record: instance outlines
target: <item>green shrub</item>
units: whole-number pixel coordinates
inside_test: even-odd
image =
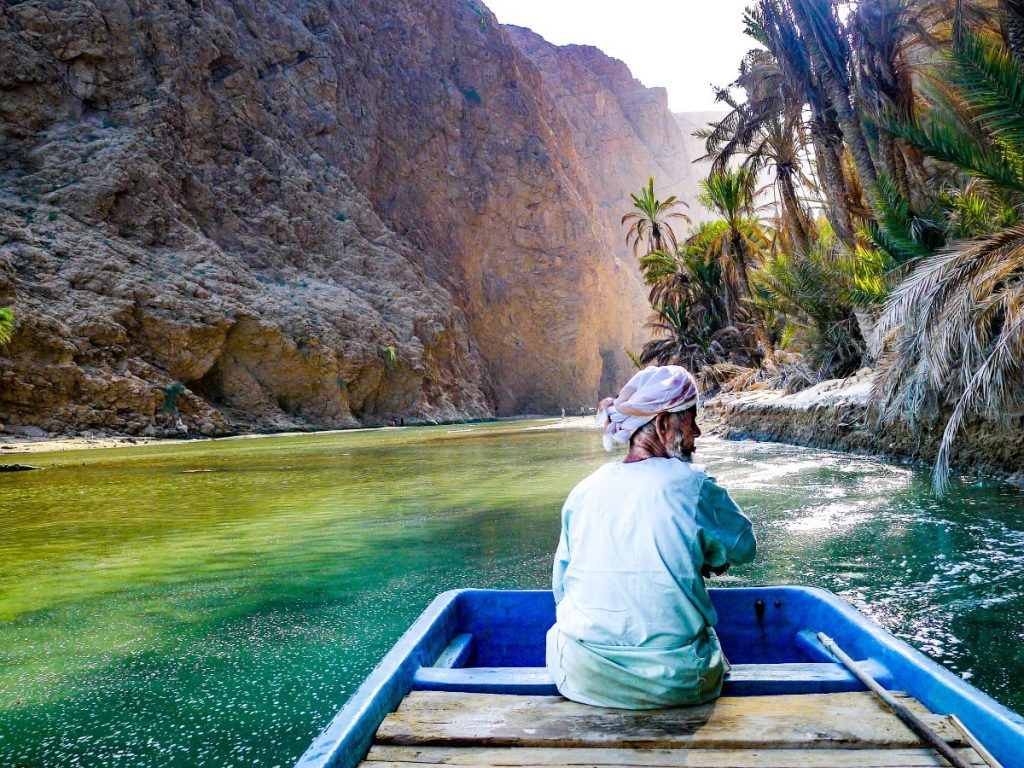
[[[14,313],[11,307],[0,307],[0,348],[5,347],[10,341],[13,335],[14,329]]]
[[[186,387],[180,382],[175,382],[164,389],[165,397],[162,407],[163,411],[167,413],[173,413],[177,411],[177,402],[179,397],[187,391]]]

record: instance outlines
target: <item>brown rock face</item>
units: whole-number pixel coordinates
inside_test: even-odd
[[[634,78],[625,64],[594,47],[577,45],[554,46],[527,28],[508,26],[508,31],[515,44],[537,65],[556,104],[572,126],[576,150],[610,229],[622,238],[621,216],[633,207],[628,193],[637,191],[654,175],[659,196],[675,194],[693,207],[698,190],[697,177],[691,168],[691,148],[675,117],[668,108],[666,91],[662,88],[647,88]],[[682,235],[684,226],[679,225],[677,234]]]
[[[636,275],[635,257],[625,243],[621,217],[633,208],[630,194],[638,191],[652,175],[656,180],[656,191],[662,199],[674,194],[690,207],[681,209],[697,224],[713,217],[698,200],[701,179],[707,175],[709,163],[695,161],[705,154],[703,143],[691,134],[711,120],[721,118],[725,112],[673,113],[668,109],[667,94],[663,88],[647,88],[633,76],[626,65],[592,46],[551,44],[527,28],[507,26],[510,39],[540,70],[547,90],[561,115],[571,125],[574,148],[588,186],[594,193],[601,213],[603,237],[623,274]],[[629,304],[635,334],[628,344],[637,352],[647,338],[641,331],[648,315],[647,292],[638,280],[620,279],[621,290],[633,292]],[[624,360],[602,380],[601,391],[606,394],[614,393],[629,371]],[[689,227],[681,220],[673,227],[681,240]]]
[[[696,161],[706,153],[702,141],[692,137],[693,132],[726,115],[724,111],[673,113],[668,109],[667,92],[662,88],[647,88],[633,76],[626,65],[592,46],[572,45],[554,46],[527,28],[508,26],[509,37],[540,70],[549,93],[572,127],[575,146],[587,179],[598,200],[608,227],[622,240],[621,216],[631,208],[630,192],[636,192],[653,175],[660,198],[675,195],[690,206],[684,210],[696,223],[712,217],[699,202],[700,180],[707,176],[709,163]],[[685,225],[678,226],[676,234],[683,236]]]
[[[30,426],[56,431],[102,428],[131,433],[170,433],[184,426],[208,434],[231,430],[330,427],[385,421],[397,415],[437,419],[577,407],[595,402],[600,384],[628,374],[621,348],[634,345],[646,308],[634,266],[621,258],[620,229],[611,229],[596,155],[581,156],[582,141],[536,69],[482,6],[460,0],[339,2],[317,1],[183,3],[176,0],[101,0],[64,3],[30,0],[3,6],[0,24],[0,305],[14,304],[20,327],[0,363],[0,421],[10,430]]]

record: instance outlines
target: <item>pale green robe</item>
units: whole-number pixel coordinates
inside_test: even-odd
[[[637,463],[609,463],[575,486],[562,509],[562,530],[552,573],[557,620],[547,636],[547,665],[560,692],[569,699],[593,705],[638,709],[702,703],[720,695],[725,660],[713,627],[717,619],[701,574],[702,567],[746,563],[753,559],[756,547],[751,525],[730,496],[700,467],[674,459],[651,458]]]

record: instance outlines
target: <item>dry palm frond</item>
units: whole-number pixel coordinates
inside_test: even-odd
[[[952,407],[937,457],[933,484],[937,493],[943,493],[948,485],[949,461],[958,432],[967,418],[980,415],[994,417],[1019,410],[1024,399],[1024,227],[1017,226],[980,241],[959,241],[926,260],[893,293],[875,329],[880,336],[896,336],[893,350],[884,360],[874,387],[874,399],[886,421],[905,415],[920,420],[927,407]]]
[[[787,394],[791,394],[818,383],[821,379],[808,368],[799,355],[793,355],[791,360],[776,359],[775,356],[766,358],[757,367],[743,366],[728,362],[713,363],[700,368],[697,373],[697,381],[702,391],[709,394],[767,390],[781,390]]]
[[[727,362],[705,366],[697,376],[703,392],[735,392],[747,390],[751,382],[756,375],[756,369],[746,366],[741,366]]]

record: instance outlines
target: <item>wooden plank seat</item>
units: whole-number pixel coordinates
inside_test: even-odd
[[[396,711],[384,718],[375,738],[379,744],[416,745],[547,747],[745,748],[760,747],[782,748],[849,747],[883,748],[921,746],[918,737],[869,692],[739,697],[724,697],[700,706],[649,710],[629,710],[591,707],[559,697],[412,691]],[[931,713],[914,699],[898,693],[900,700],[953,746],[967,747],[962,735],[946,718]]]
[[[787,663],[783,664],[735,664],[723,687],[723,696],[772,695],[810,693],[838,693],[864,690],[864,686],[842,665],[834,663]],[[440,665],[432,667],[422,667],[416,672],[413,682],[414,690],[529,695],[559,695],[546,667],[453,667]],[[892,682],[888,671],[873,661],[861,662],[862,667],[885,687]]]
[[[363,764],[364,768],[410,768],[438,766],[460,766],[475,768],[498,766],[510,768],[707,768],[936,768],[949,765],[933,750],[921,748],[865,749],[765,749],[749,750],[727,749],[612,749],[454,747],[411,747],[374,745]],[[960,749],[959,754],[972,765],[985,766],[984,761],[971,749]]]

